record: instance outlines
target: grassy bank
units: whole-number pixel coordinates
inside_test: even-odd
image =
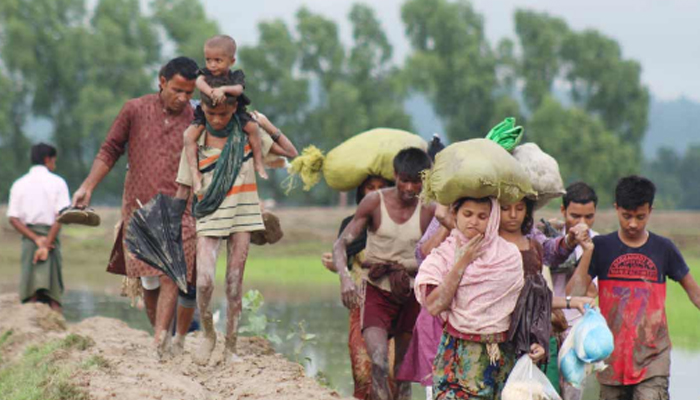
[[[700,332],[697,327],[700,327],[700,312],[693,304],[690,300],[680,284],[669,280],[667,282],[667,289],[666,310],[671,337],[674,346],[681,348],[692,350],[700,350]],[[700,257],[686,260],[696,281],[700,281]]]
[[[89,398],[86,392],[71,382],[70,379],[76,369],[107,368],[105,360],[98,356],[93,356],[81,365],[74,365],[64,360],[72,349],[82,351],[93,345],[92,339],[86,338],[79,335],[71,334],[63,339],[28,347],[20,357],[15,360],[6,362],[0,359],[0,392],[5,400],[63,400],[67,399],[76,400],[85,400]],[[11,344],[13,340],[13,331],[9,330],[0,335],[0,352],[3,346]]]

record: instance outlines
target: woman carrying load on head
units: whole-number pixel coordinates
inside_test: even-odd
[[[350,309],[349,316],[349,329],[348,342],[354,385],[354,397],[360,399],[366,399],[370,393],[371,383],[371,371],[372,365],[361,330],[361,317],[360,306]],[[368,270],[360,268],[365,259],[365,250],[367,237],[366,230],[347,247],[348,270],[359,287]],[[382,188],[393,186],[394,183],[379,176],[369,176],[356,190],[356,204],[359,204],[366,195]],[[332,253],[323,253],[322,263],[329,271],[337,273],[332,257]],[[344,219],[340,224],[339,235],[353,218],[354,214]]]
[[[433,367],[433,390],[435,399],[498,399],[508,374],[514,365],[516,351],[506,341],[512,314],[524,283],[522,257],[517,247],[499,236],[498,231],[500,223],[501,211],[499,203],[493,198],[473,198],[465,197],[454,202],[451,209],[455,222],[455,227],[448,238],[424,260],[416,278],[416,295],[420,303],[434,316],[440,315],[445,322],[445,326]],[[544,355],[544,349],[535,344],[531,352],[534,357]]]

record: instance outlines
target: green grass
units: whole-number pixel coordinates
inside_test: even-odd
[[[290,286],[311,285],[317,286],[328,285],[338,285],[338,277],[324,268],[320,260],[320,255],[312,256],[262,257],[249,257],[246,264],[244,278],[244,282],[251,284],[286,285]],[[216,275],[217,281],[224,282],[226,269],[224,256],[218,258]]]
[[[61,341],[61,348],[66,349],[76,348],[81,351],[83,351],[91,347],[95,344],[94,340],[92,338],[79,335],[75,334],[70,334]]]
[[[13,333],[13,330],[11,329],[8,330],[2,333],[2,335],[0,335],[0,348],[8,341]]]
[[[86,369],[96,368],[97,369],[107,369],[111,367],[107,359],[100,355],[93,355],[81,364],[81,368]]]
[[[72,349],[83,350],[93,343],[92,339],[72,334],[63,339],[54,341],[38,346],[29,346],[20,359],[3,367],[0,371],[0,392],[5,400],[63,400],[67,399],[76,400],[85,400],[89,397],[84,391],[70,382],[73,369],[62,360],[66,351]]]
[[[668,279],[667,284],[666,310],[669,328],[673,345],[678,348],[682,348],[692,350],[696,350],[700,349],[700,320],[700,310],[697,309],[690,300],[681,285]],[[696,281],[700,281],[700,258],[686,259],[692,274]]]

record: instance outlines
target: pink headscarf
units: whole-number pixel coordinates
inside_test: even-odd
[[[500,220],[500,204],[492,197],[491,202],[491,213],[482,245],[483,254],[466,267],[450,307],[440,316],[457,330],[466,334],[490,334],[508,331],[511,316],[524,283],[522,256],[517,246],[500,237],[498,231]],[[440,285],[457,260],[459,247],[464,246],[468,240],[459,230],[454,229],[449,236],[438,248],[434,249],[421,265],[415,280],[415,289],[417,300],[421,305],[425,305],[427,296],[426,292],[429,285]]]

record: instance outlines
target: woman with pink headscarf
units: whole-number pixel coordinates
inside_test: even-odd
[[[445,326],[433,367],[433,394],[435,399],[483,398],[488,399],[498,398],[507,377],[515,361],[515,351],[506,341],[512,313],[524,284],[522,258],[518,247],[500,237],[498,232],[500,223],[500,207],[497,201],[491,198],[462,198],[452,205],[456,227],[447,239],[427,257],[421,266],[415,282],[416,295],[419,303],[435,316],[439,314]],[[544,356],[544,349],[539,346],[533,346],[531,357]]]

